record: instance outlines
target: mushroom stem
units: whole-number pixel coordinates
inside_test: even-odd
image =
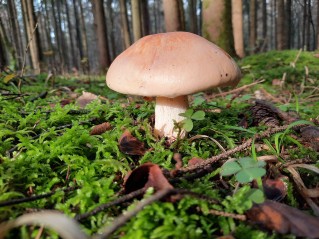
[[[171,138],[177,137],[178,133],[177,131],[174,131],[174,121],[179,122],[185,118],[178,114],[183,113],[187,110],[188,106],[188,97],[184,95],[183,96],[179,96],[175,98],[157,97],[156,96],[155,117],[155,127],[154,134],[160,136],[165,136]],[[182,137],[186,136],[184,130],[180,135]]]

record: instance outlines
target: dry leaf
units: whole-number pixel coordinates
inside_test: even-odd
[[[300,129],[300,130],[303,141],[305,143],[314,149],[314,150],[319,151],[319,128],[315,126],[307,126]]]
[[[90,132],[90,135],[100,135],[109,130],[112,128],[110,123],[108,122],[104,122],[104,123],[97,125],[94,126]]]
[[[84,90],[81,96],[77,98],[77,101],[76,99],[78,105],[82,108],[83,108],[88,104],[94,100],[98,99],[98,96],[94,94],[89,92],[84,92]]]
[[[162,171],[158,165],[151,163],[145,163],[132,171],[128,174],[125,180],[124,185],[124,189],[126,194],[137,190],[142,188],[146,188],[153,187],[156,191],[169,188],[167,189],[172,189],[173,187],[168,181],[164,175],[163,175]]]
[[[263,180],[263,187],[266,198],[272,200],[279,201],[283,199],[287,194],[287,190],[288,190],[287,186],[283,180],[283,178],[280,178],[280,177],[276,179],[267,179]]]
[[[175,161],[176,162],[175,167],[176,170],[180,169],[183,165],[182,159],[182,155],[179,153],[174,153],[173,158]]]
[[[203,162],[204,160],[204,159],[193,157],[195,158],[190,159],[188,162],[188,166],[192,166]]]
[[[247,218],[253,223],[259,225],[264,228],[269,230],[273,230],[281,234],[293,234],[298,237],[315,238],[319,238],[319,218],[314,217],[307,214],[297,209],[284,204],[269,200],[267,200],[263,203],[254,205],[246,214]]]
[[[144,143],[140,141],[135,137],[131,135],[131,134],[127,129],[122,135],[119,140],[119,147],[120,151],[126,154],[131,155],[144,155],[146,150],[144,146]]]

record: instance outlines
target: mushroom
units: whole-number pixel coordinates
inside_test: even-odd
[[[224,86],[235,86],[239,82],[241,74],[239,68],[231,57],[223,50],[214,44],[200,36],[186,32],[170,32],[145,36],[137,41],[118,56],[113,62],[108,70],[106,77],[106,82],[109,88],[124,94],[137,95],[149,97],[156,97],[155,116],[155,128],[154,133],[159,136],[165,136],[171,138],[177,137],[177,133],[174,129],[174,121],[179,122],[185,118],[178,114],[185,112],[188,107],[188,95],[213,88]]]

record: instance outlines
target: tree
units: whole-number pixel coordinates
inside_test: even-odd
[[[103,72],[105,72],[107,68],[110,64],[110,59],[108,46],[107,35],[107,31],[106,26],[104,9],[103,4],[103,0],[93,0],[92,3],[93,13],[96,31],[97,35],[98,47],[99,56],[100,70]]]
[[[15,52],[15,60],[17,64],[16,65],[17,68],[21,68],[22,64],[23,49],[21,37],[21,33],[19,27],[18,19],[15,2],[14,0],[8,0],[7,3],[8,6],[9,20],[11,27],[13,38],[12,36],[12,41],[14,46]]]
[[[286,49],[285,29],[285,15],[284,0],[277,0],[277,24],[276,22],[277,28],[277,35],[276,33],[277,41],[277,49],[280,50]]]
[[[249,18],[250,25],[249,26],[250,33],[249,34],[249,42],[250,54],[251,54],[255,53],[256,47],[257,32],[256,25],[256,0],[250,0]]]
[[[141,18],[140,11],[140,0],[133,0],[131,1],[132,9],[132,22],[133,32],[134,42],[141,38],[142,36]]]
[[[41,70],[40,65],[40,61],[41,59],[40,54],[41,54],[39,42],[39,36],[38,27],[36,22],[34,10],[33,1],[26,0],[22,0],[21,3],[22,5],[23,15],[25,19],[25,24],[27,35],[27,43],[28,41],[31,57],[32,63],[35,74],[39,74]]]
[[[189,0],[189,7],[188,5],[189,16],[190,32],[197,34],[198,33],[197,16],[197,0]]]
[[[166,32],[179,31],[183,30],[183,18],[182,14],[181,7],[182,2],[179,0],[163,0],[164,17],[165,21]]]
[[[3,71],[6,66],[7,66],[8,62],[7,55],[5,49],[5,41],[4,37],[5,38],[3,30],[2,26],[1,28],[2,22],[0,18],[0,72]]]
[[[202,26],[202,32],[204,37],[209,40],[216,44],[222,48],[231,55],[235,57],[236,53],[234,47],[234,40],[232,26],[232,14],[231,0],[216,0],[212,1],[208,0],[203,0],[203,6],[202,15],[203,19]]]
[[[120,5],[121,23],[121,30],[124,47],[124,49],[128,48],[131,44],[130,34],[128,24],[127,9],[126,5],[126,1],[124,0],[120,0]]]
[[[317,36],[316,49],[319,49],[319,0],[317,0]]]
[[[236,54],[241,58],[245,56],[244,47],[243,28],[243,4],[242,0],[232,0],[232,23],[233,27],[234,43]]]

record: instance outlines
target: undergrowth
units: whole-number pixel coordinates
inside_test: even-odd
[[[282,90],[271,85],[271,80],[279,78],[286,72],[285,90],[289,90],[293,96],[287,103],[276,105],[286,111],[297,111],[304,120],[319,119],[319,101],[302,101],[312,97],[309,92],[316,93],[314,88],[306,88],[301,93],[302,81],[304,86],[316,86],[305,78],[305,65],[309,68],[308,78],[316,82],[319,74],[318,69],[319,59],[315,58],[312,53],[302,52],[296,63],[296,67],[288,65],[296,59],[298,51],[287,51],[283,52],[273,52],[247,57],[240,62],[244,75],[241,85],[250,83],[262,77],[267,81],[248,89],[232,99],[234,95],[206,100],[206,94],[193,95],[193,112],[205,111],[204,119],[193,121],[187,138],[177,144],[167,145],[164,139],[160,140],[152,135],[152,119],[154,104],[137,98],[131,99],[107,89],[104,78],[78,77],[65,78],[57,77],[52,81],[45,83],[46,75],[41,75],[35,79],[25,78],[18,85],[19,79],[13,79],[7,83],[0,81],[1,94],[0,101],[0,201],[57,191],[53,196],[12,206],[0,207],[0,222],[7,221],[25,213],[41,209],[58,209],[71,217],[87,212],[104,203],[117,199],[125,175],[132,169],[145,162],[153,162],[166,169],[175,169],[173,155],[177,152],[181,153],[185,165],[192,157],[205,159],[219,154],[238,145],[258,132],[265,130],[265,126],[250,125],[247,131],[238,126],[241,120],[240,115],[247,114],[247,107],[252,105],[255,90],[263,87],[275,96],[284,94]],[[265,232],[245,223],[230,218],[209,214],[210,209],[242,214],[251,207],[252,202],[246,194],[252,188],[250,184],[238,184],[234,176],[220,179],[221,164],[216,164],[213,172],[201,178],[190,181],[184,180],[174,185],[177,188],[185,188],[210,197],[221,203],[214,204],[202,199],[187,197],[176,203],[160,202],[149,205],[127,224],[118,230],[114,237],[133,238],[209,238],[231,234],[236,238],[279,238],[279,235]],[[106,225],[111,224],[114,218],[127,209],[127,205],[119,205],[97,214],[82,222],[82,229],[89,234],[97,233]],[[128,130],[149,149],[143,156],[130,156],[119,151],[118,141],[125,130]],[[309,147],[285,137],[281,144],[290,155],[289,160],[307,158],[317,162],[318,153]],[[80,108],[70,93],[82,94],[82,91],[88,91],[104,97],[88,104],[84,109]],[[290,182],[286,203],[298,207],[302,202]],[[112,129],[100,135],[90,135],[90,131],[93,126],[105,122],[110,122]],[[15,230],[10,234],[12,238],[26,237],[29,231],[23,228]],[[232,155],[236,158],[253,156],[250,150]],[[270,150],[257,151],[258,156],[276,154]],[[309,186],[319,179],[316,175],[308,176]],[[59,238],[53,231],[46,231],[46,238]],[[59,189],[72,186],[76,187],[74,191],[64,192]],[[275,147],[275,139],[271,137],[265,140]],[[46,91],[47,95],[42,98],[37,96]],[[33,228],[33,236],[40,228]],[[281,238],[293,238],[288,235]],[[129,207],[135,206],[133,202]]]

